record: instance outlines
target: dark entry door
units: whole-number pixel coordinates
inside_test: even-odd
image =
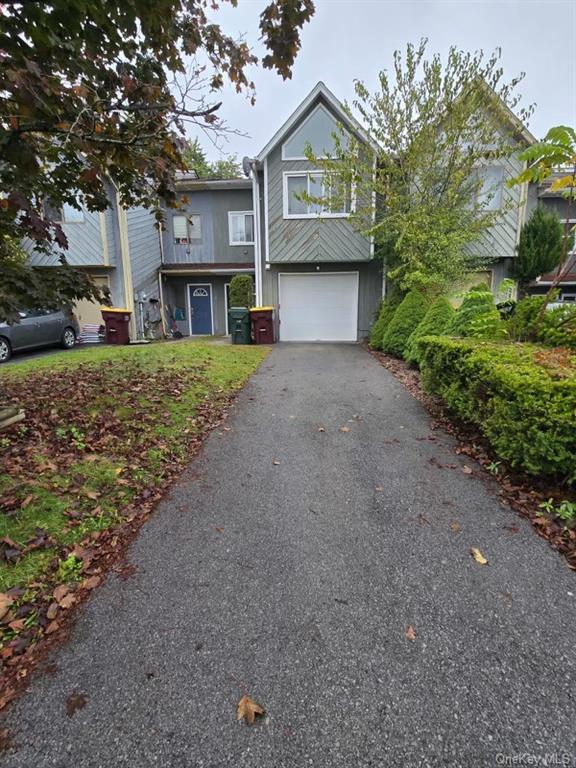
[[[211,285],[189,285],[190,297],[191,321],[191,333],[194,335],[210,335],[213,333],[212,322],[212,294]]]

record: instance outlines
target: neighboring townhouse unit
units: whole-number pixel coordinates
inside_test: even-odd
[[[538,196],[540,204],[557,213],[569,238],[567,259],[562,268],[563,278],[558,285],[559,297],[560,301],[576,301],[576,202],[571,202],[564,194],[565,190],[551,190],[550,186],[556,177],[568,175],[559,171],[538,188]],[[543,275],[531,284],[531,294],[546,294],[557,275],[558,269],[553,272]]]
[[[111,206],[103,212],[80,211],[66,204],[62,210],[51,211],[52,217],[61,223],[68,240],[68,249],[65,253],[68,263],[88,272],[98,284],[109,287],[113,306],[129,308],[132,312],[131,327],[131,338],[142,335],[141,321],[148,315],[158,318],[160,310],[158,272],[161,265],[161,245],[153,213],[144,207],[124,209],[119,203],[115,187],[108,182],[107,190]],[[81,327],[92,324],[98,325],[103,322],[99,304],[81,300],[74,308]],[[32,243],[28,241],[24,244],[30,255],[30,263],[36,266],[50,266],[58,264],[58,251],[47,254],[35,252]],[[140,306],[144,317],[140,317]]]
[[[161,269],[163,301],[171,326],[175,326],[183,335],[224,335],[228,333],[229,284],[234,275],[245,273],[253,275],[255,270],[254,258],[256,233],[251,180],[245,178],[224,180],[199,180],[194,173],[179,176],[176,186],[181,208],[167,211],[165,229],[162,236],[164,262]]]

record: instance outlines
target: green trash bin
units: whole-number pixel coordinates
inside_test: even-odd
[[[232,344],[251,344],[251,327],[250,314],[248,309],[244,307],[231,307],[229,310],[229,328],[231,336],[231,340]]]

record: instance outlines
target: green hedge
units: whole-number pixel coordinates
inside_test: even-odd
[[[388,325],[383,337],[382,346],[383,351],[402,358],[409,336],[424,317],[430,304],[429,300],[422,294],[416,291],[410,291],[399,305]]]
[[[455,336],[489,339],[502,339],[505,335],[505,326],[496,307],[493,295],[488,287],[482,284],[469,290],[455,315],[452,323],[447,331],[448,335]]]
[[[402,299],[402,297],[399,293],[395,293],[381,302],[377,318],[372,327],[370,332],[369,343],[371,348],[377,350],[382,350],[382,340],[389,323]]]
[[[573,483],[576,479],[576,356],[566,363],[566,355],[558,357],[558,352],[534,345],[485,342],[469,339],[463,340],[444,337],[423,337],[418,343],[421,359],[422,381],[426,390],[441,396],[449,408],[464,420],[478,425],[499,456],[512,466],[534,475],[543,474]]]
[[[418,365],[420,360],[420,353],[417,345],[417,341],[424,336],[437,335],[443,334],[450,325],[454,318],[455,310],[446,297],[439,297],[432,304],[421,321],[411,334],[408,340],[404,354],[404,358],[408,363]]]

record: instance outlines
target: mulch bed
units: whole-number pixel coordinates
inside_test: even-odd
[[[464,423],[448,411],[440,399],[426,393],[422,388],[419,371],[411,367],[404,361],[383,353],[367,348],[371,355],[397,379],[401,382],[411,395],[423,405],[432,417],[430,430],[442,429],[457,441],[456,453],[468,457],[480,466],[473,473],[484,480],[499,483],[498,493],[501,503],[528,519],[536,532],[565,557],[569,568],[576,572],[576,530],[568,528],[563,521],[543,511],[539,505],[552,498],[557,504],[564,500],[576,501],[576,493],[570,489],[540,478],[536,478],[516,472],[509,467],[495,454],[487,440],[475,426]],[[493,466],[498,462],[498,472],[489,472],[487,466]]]

